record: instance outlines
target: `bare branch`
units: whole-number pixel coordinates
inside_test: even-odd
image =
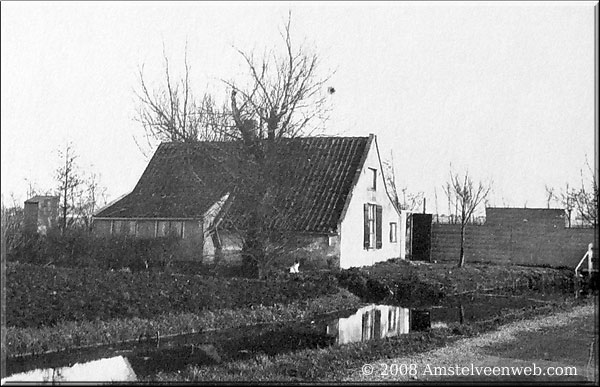
[[[491,190],[492,182],[485,184],[480,181],[476,187],[467,170],[462,178],[459,174],[453,172],[451,166],[450,175],[450,181],[443,187],[444,191],[448,197],[449,205],[454,201],[455,207],[460,212],[461,238],[461,244],[459,262],[458,266],[462,267],[465,261],[464,248],[466,225],[473,214],[480,204],[485,201]]]

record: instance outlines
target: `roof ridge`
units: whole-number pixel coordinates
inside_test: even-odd
[[[317,140],[321,139],[326,140],[333,140],[356,139],[368,139],[370,136],[297,136],[299,137],[282,138],[277,141],[310,140]],[[223,140],[219,141],[207,140],[202,140],[198,141],[189,142],[171,141],[167,141],[159,143],[159,147],[164,145],[191,146],[202,144],[239,144],[243,142],[242,140],[225,141]],[[268,141],[265,138],[264,141]]]

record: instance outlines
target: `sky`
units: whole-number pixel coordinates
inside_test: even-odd
[[[30,184],[44,191],[57,187],[54,177],[60,161],[57,151],[72,141],[81,170],[98,173],[110,201],[132,190],[149,161],[136,144],[145,132],[135,120],[140,67],[152,86],[162,81],[163,50],[169,58],[173,75],[181,75],[186,44],[194,89],[198,95],[206,90],[221,96],[227,92],[221,79],[236,79],[243,70],[237,49],[261,53],[281,43],[279,34],[291,10],[293,42],[302,42],[320,56],[322,74],[335,71],[328,84],[336,90],[330,101],[332,109],[325,133],[346,136],[376,134],[382,159],[393,159],[398,187],[413,193],[423,191],[427,199],[427,212],[444,213],[446,209],[442,187],[448,179],[451,166],[457,172],[467,171],[477,181],[493,182],[489,206],[546,208],[546,186],[562,189],[568,181],[572,186],[581,183],[580,170],[597,159],[594,87],[595,54],[594,5],[598,2],[468,2],[323,2],[1,2],[1,189],[4,202],[12,195],[22,204]]]

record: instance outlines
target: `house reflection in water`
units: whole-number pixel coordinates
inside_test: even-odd
[[[431,327],[429,311],[412,310],[396,306],[382,305],[377,305],[373,304],[359,309],[356,313],[349,317],[337,319],[327,325],[327,333],[337,337],[337,344],[344,344],[396,336],[402,334],[406,334],[412,331],[418,331],[428,329]]]
[[[83,363],[77,363],[69,367],[35,369],[30,371],[14,374],[8,377],[2,379],[3,384],[6,382],[30,382],[47,383],[71,381],[85,382],[112,381],[130,382],[138,380],[129,360],[121,356],[101,359]]]

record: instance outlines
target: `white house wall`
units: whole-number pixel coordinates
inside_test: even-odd
[[[398,238],[400,245],[399,247],[400,251],[400,258],[404,260],[405,258],[406,260],[406,244],[407,240],[406,235],[406,229],[407,229],[406,225],[408,212],[404,211],[403,210],[400,214],[400,223],[398,228],[398,232],[399,232]]]
[[[357,182],[353,189],[346,213],[341,222],[340,232],[340,268],[345,268],[365,266],[401,256],[400,250],[401,233],[402,228],[400,218],[386,192],[378,153],[375,140],[370,143],[370,147],[364,165]],[[382,206],[382,249],[364,249],[364,203],[377,204]],[[397,242],[390,242],[390,222],[395,222],[397,226]],[[372,177],[369,167],[377,170],[376,191],[370,189]]]
[[[337,337],[336,344],[345,344],[364,341],[374,339],[378,339],[406,334],[410,333],[410,313],[409,309],[400,307],[372,304],[359,309],[351,316],[345,318],[341,318],[327,326],[326,333]],[[374,330],[377,326],[380,330]]]

